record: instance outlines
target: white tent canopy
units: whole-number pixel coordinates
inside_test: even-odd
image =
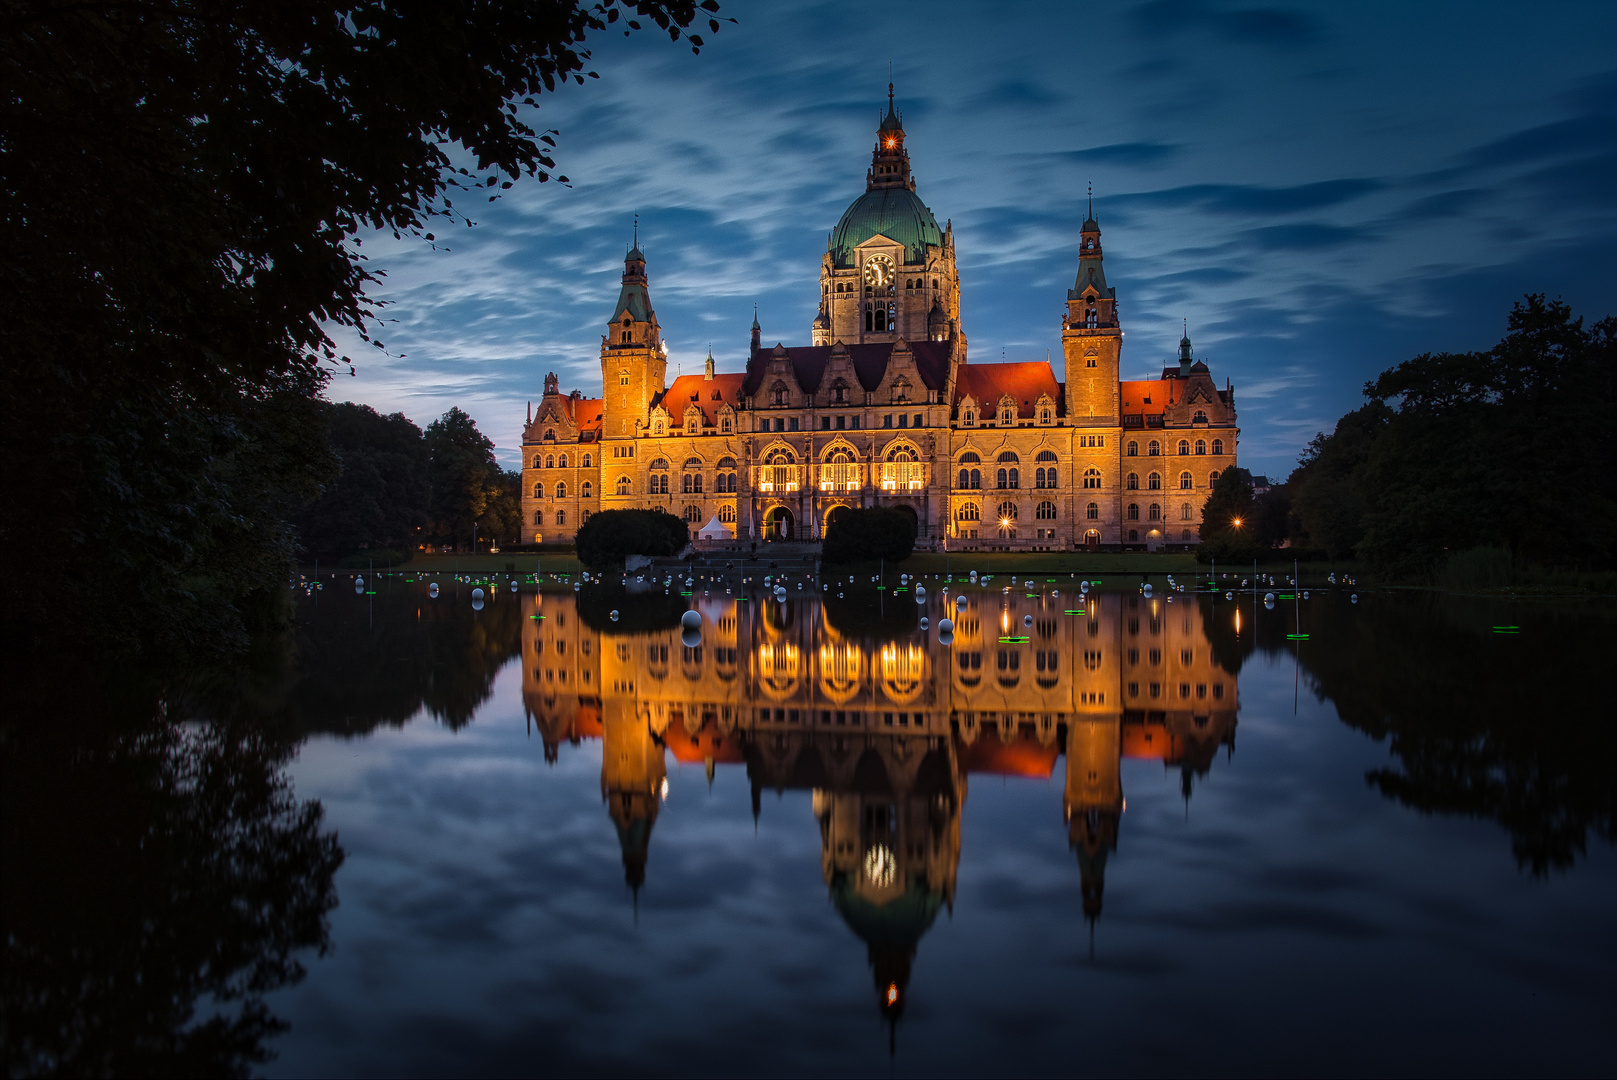
[[[698,538],[702,540],[724,540],[733,539],[735,534],[732,527],[719,521],[716,515],[698,532]]]

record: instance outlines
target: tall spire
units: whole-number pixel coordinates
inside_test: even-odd
[[[896,110],[893,85],[890,81],[888,109],[878,128],[871,169],[867,177],[867,191],[879,188],[907,188],[914,191],[914,183],[910,176],[910,164],[904,145],[905,134],[901,118]]]

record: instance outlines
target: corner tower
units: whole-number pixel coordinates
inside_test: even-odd
[[[666,359],[656,315],[650,303],[645,259],[637,244],[637,240],[626,256],[619,298],[602,340],[601,359],[603,382],[603,440],[634,438],[647,419],[652,402],[664,389]]]
[[[1108,286],[1104,274],[1100,227],[1093,213],[1092,202],[1081,230],[1079,266],[1074,286],[1069,290],[1063,328],[1067,415],[1076,426],[1116,426],[1120,425],[1119,380],[1121,332],[1116,308],[1115,289]]]
[[[815,345],[954,339],[959,335],[959,291],[951,226],[940,229],[931,210],[916,195],[901,117],[896,108],[890,83],[888,108],[879,122],[864,194],[849,206],[828,238],[828,250],[822,260],[820,309],[810,330]]]

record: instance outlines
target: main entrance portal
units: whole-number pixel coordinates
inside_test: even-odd
[[[770,541],[788,541],[794,539],[794,519],[792,513],[784,506],[776,506],[767,511],[765,518],[764,538]]]

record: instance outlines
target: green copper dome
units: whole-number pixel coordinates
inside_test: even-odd
[[[852,266],[854,247],[875,235],[880,234],[905,245],[905,261],[912,264],[923,261],[927,246],[942,247],[942,235],[932,213],[911,190],[900,187],[871,189],[850,205],[833,231],[830,248],[834,263],[839,267]]]

